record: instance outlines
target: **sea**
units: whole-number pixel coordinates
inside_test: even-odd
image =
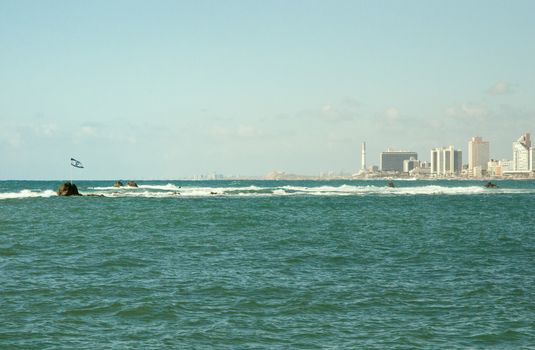
[[[484,181],[432,180],[394,180],[396,188],[387,187],[387,180],[339,180],[325,181],[138,181],[139,187],[113,188],[114,181],[75,181],[81,193],[95,196],[59,197],[55,194],[61,181],[0,181],[0,349],[437,349],[535,349],[535,180],[497,181],[498,188],[484,188]]]

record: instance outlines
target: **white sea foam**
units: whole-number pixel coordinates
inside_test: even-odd
[[[447,195],[464,195],[490,193],[510,193],[517,192],[517,190],[496,189],[490,190],[478,186],[462,187],[451,187],[431,185],[427,186],[401,187],[397,187],[393,188],[385,186],[358,186],[342,185],[337,187],[331,186],[307,187],[284,186],[283,189],[299,194],[331,196],[342,195],[436,195],[440,194]]]
[[[126,186],[126,185],[121,187],[109,186],[103,186],[89,187],[86,189],[93,190],[97,190],[104,191],[102,190],[114,191],[121,190],[136,189],[136,187]]]
[[[97,187],[88,187],[89,190],[116,190],[120,189],[120,187],[108,186],[99,186]]]
[[[453,187],[436,185],[416,186],[404,186],[392,188],[385,186],[368,185],[364,186],[347,185],[333,186],[316,186],[311,187],[287,185],[283,186],[261,187],[256,186],[238,187],[192,187],[188,186],[182,187],[170,183],[165,185],[142,185],[138,188],[132,187],[90,187],[86,190],[81,190],[82,194],[99,195],[116,198],[121,197],[166,198],[199,197],[235,197],[300,196],[400,196],[423,195],[474,195],[483,194],[487,195],[504,194],[535,193],[535,189],[510,189],[504,188],[486,189],[481,186],[463,186]],[[0,199],[6,199],[56,196],[55,192],[51,190],[42,191],[25,189],[17,192],[0,193]]]
[[[137,187],[121,186],[123,187],[106,186],[88,187],[89,190],[104,191],[126,191],[133,190],[135,191],[141,189],[160,191],[178,191],[187,192],[196,191],[207,192],[208,195],[211,192],[241,191],[258,191],[266,188],[251,185],[247,187],[223,187],[219,188],[209,187],[185,187],[183,188],[171,183],[164,185],[140,185],[136,188]]]
[[[288,191],[287,193],[284,189],[275,189],[271,192],[275,195],[288,195]]]
[[[294,196],[298,195],[307,196],[349,196],[353,195],[357,196],[376,195],[386,196],[415,195],[472,195],[477,194],[520,193],[533,192],[532,190],[510,189],[494,189],[490,190],[479,186],[457,187],[451,187],[432,185],[426,186],[404,187],[398,187],[392,188],[384,186],[360,186],[342,185],[340,186],[328,186],[306,187],[302,186],[260,187],[253,186],[245,187],[188,187],[178,188],[172,191],[162,191],[162,188],[172,189],[174,187],[168,186],[158,186],[150,187],[142,191],[135,189],[110,192],[104,192],[96,193],[112,197],[152,197],[156,198],[173,197],[191,197],[224,196],[231,197],[235,196],[244,197],[287,196]],[[159,189],[154,191],[155,187]]]
[[[14,192],[0,193],[0,200],[3,199],[10,199],[33,198],[42,197],[46,198],[54,196],[57,196],[56,192],[55,192],[51,190],[37,191],[27,190],[29,189],[25,189],[18,192]]]
[[[176,191],[180,189],[180,187],[170,183],[169,183],[165,185],[139,185],[139,188],[146,189],[158,190],[167,191]]]

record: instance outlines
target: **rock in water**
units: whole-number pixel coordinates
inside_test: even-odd
[[[135,181],[128,181],[127,184],[127,186],[132,187],[136,187],[137,189],[138,185]]]
[[[114,187],[120,187],[124,186],[122,182],[120,181],[116,181],[114,185]]]
[[[58,196],[80,196],[81,194],[79,193],[76,185],[69,182],[65,182],[59,187],[58,192]]]

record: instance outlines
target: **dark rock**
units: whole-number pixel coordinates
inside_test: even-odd
[[[127,184],[127,186],[132,187],[136,187],[137,189],[138,185],[135,181],[128,181]]]
[[[122,182],[120,181],[116,181],[114,185],[114,187],[122,187],[124,186]]]
[[[58,192],[58,196],[81,196],[81,194],[79,193],[76,185],[69,182],[65,182],[59,187]]]

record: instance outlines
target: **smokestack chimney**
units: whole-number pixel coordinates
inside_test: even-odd
[[[362,143],[361,152],[361,171],[366,171],[366,142],[364,142]]]

